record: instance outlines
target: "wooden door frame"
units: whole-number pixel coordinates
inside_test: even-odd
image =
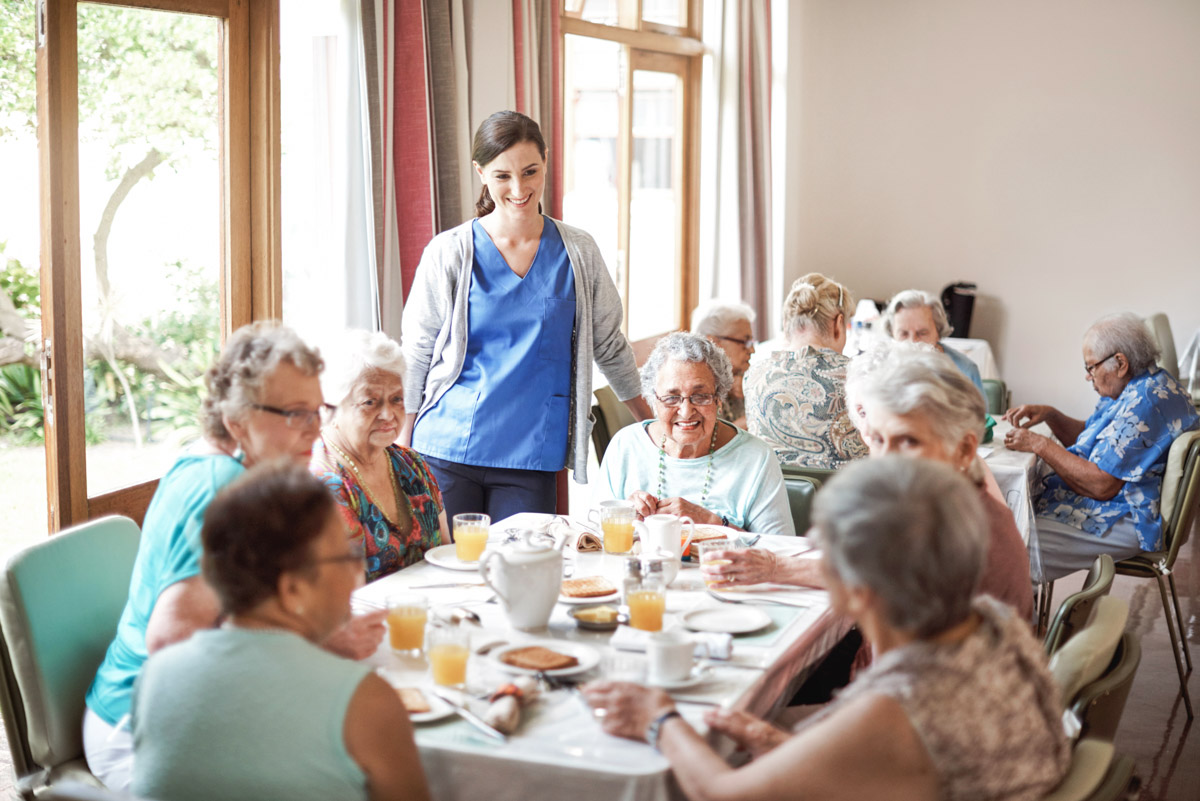
[[[88,498],[84,429],[84,387],[79,212],[77,0],[37,0],[37,103],[41,229],[42,377],[45,423],[48,529],[50,533],[103,514],[122,513],[141,521],[158,480]],[[279,0],[87,0],[92,3],[210,16],[220,19],[219,100],[221,199],[220,327],[222,341],[232,330],[253,320],[282,316],[281,270],[279,36]]]

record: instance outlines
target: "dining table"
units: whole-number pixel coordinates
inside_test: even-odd
[[[389,595],[419,593],[428,600],[430,625],[459,625],[469,631],[470,647],[466,686],[452,698],[481,715],[488,706],[487,694],[514,677],[495,655],[511,645],[540,644],[579,656],[579,670],[565,671],[523,710],[520,726],[503,741],[483,732],[434,695],[430,713],[414,716],[415,738],[433,798],[487,800],[571,797],[572,801],[656,801],[681,797],[667,760],[647,744],[607,735],[577,689],[577,683],[603,679],[646,681],[645,634],[621,625],[616,633],[582,630],[569,614],[573,599],[559,598],[545,630],[519,631],[509,625],[504,606],[473,565],[446,555],[454,546],[444,546],[418,563],[358,588],[352,600],[358,608],[386,606]],[[833,611],[827,591],[764,584],[721,595],[707,591],[697,566],[685,560],[665,593],[664,629],[677,629],[688,636],[731,644],[724,658],[702,659],[689,681],[677,682],[668,690],[684,718],[724,754],[734,750],[730,741],[708,730],[703,715],[712,708],[738,709],[768,718],[786,705],[806,675],[852,627],[849,619]],[[395,687],[419,687],[429,699],[434,689],[426,656],[392,652],[386,638],[369,662]],[[563,548],[565,577],[603,576],[620,588],[627,555],[578,551],[571,541]],[[689,621],[712,618],[704,609],[747,610],[745,618],[766,622],[758,629],[732,634],[687,631]],[[499,549],[519,532],[546,528],[547,515],[521,514],[491,524],[488,549]],[[804,537],[760,536],[755,546],[800,559],[819,556]],[[579,531],[588,524],[571,520],[571,531]]]

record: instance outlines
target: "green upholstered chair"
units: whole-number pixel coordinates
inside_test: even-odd
[[[598,462],[602,461],[606,449],[613,436],[622,428],[635,422],[633,414],[624,403],[619,400],[611,388],[607,385],[597,388],[593,393],[598,403],[591,408],[595,421],[592,432],[592,438]]]
[[[1071,763],[1067,774],[1057,788],[1045,797],[1043,801],[1120,801],[1135,794],[1141,782],[1133,775],[1134,763],[1130,757],[1115,753],[1112,743],[1094,739],[1083,739],[1074,745]]]
[[[1097,599],[1108,594],[1111,589],[1115,573],[1115,567],[1112,557],[1106,553],[1096,558],[1085,579],[1082,589],[1064,599],[1048,629],[1044,642],[1047,654],[1052,654],[1077,631],[1083,628],[1090,616],[1094,605]]]
[[[1159,367],[1165,370],[1178,380],[1180,375],[1178,358],[1173,335],[1167,314],[1161,313],[1156,313],[1144,319],[1146,325],[1159,348],[1160,354],[1157,363]]]
[[[128,518],[113,516],[90,521],[57,534],[12,556],[0,577],[0,700],[18,788],[24,798],[63,779],[98,785],[83,759],[82,724],[86,693],[113,637],[128,595],[130,579],[140,537],[138,525]]]
[[[784,479],[789,505],[797,535],[803,536],[808,529],[813,499],[820,485],[809,477],[785,473]]]
[[[1079,724],[1081,737],[1095,738],[1113,742],[1141,659],[1140,641],[1134,632],[1125,632],[1120,639],[1109,665],[1099,678],[1081,688],[1070,705],[1069,712]]]
[[[1170,449],[1162,487],[1162,509],[1164,551],[1144,552],[1116,563],[1116,574],[1155,579],[1159,590],[1188,718],[1193,720],[1194,714],[1186,680],[1193,667],[1187,642],[1183,634],[1183,620],[1173,570],[1177,555],[1200,511],[1200,430],[1183,433],[1176,438]]]
[[[987,413],[995,417],[1003,415],[1008,410],[1010,394],[1005,382],[997,379],[984,379],[982,380],[987,409]]]
[[[812,482],[818,489],[838,472],[834,469],[805,467],[793,465],[783,465],[782,470],[786,479],[788,476],[805,478]]]
[[[1129,611],[1126,601],[1110,596],[1104,596],[1097,599],[1087,625],[1059,648],[1050,658],[1049,669],[1061,691],[1064,708],[1069,708],[1082,688],[1099,679],[1108,668],[1124,633]]]

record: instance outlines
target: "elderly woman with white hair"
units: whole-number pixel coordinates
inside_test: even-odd
[[[1159,349],[1140,317],[1127,313],[1102,317],[1085,332],[1082,350],[1086,377],[1100,398],[1087,421],[1072,418],[1052,406],[1028,404],[1011,408],[1004,418],[1016,426],[1005,435],[1006,448],[1034,453],[1054,472],[1044,479],[1044,487],[1036,503],[1038,534],[1045,579],[1050,582],[1089,565],[1102,552],[1119,559],[1163,548],[1159,502],[1168,451],[1174,438],[1200,423],[1189,397],[1170,374],[1155,365]],[[1030,431],[1029,427],[1045,421],[1056,440]]]
[[[724,351],[731,363],[733,382],[728,395],[721,403],[718,412],[719,416],[744,429],[747,427],[746,403],[743,382],[756,346],[752,327],[756,317],[754,310],[744,302],[733,302],[714,299],[701,304],[693,311],[691,332],[708,338]]]
[[[967,475],[978,492],[988,525],[987,554],[978,590],[1014,607],[1023,619],[1030,620],[1033,608],[1032,585],[1027,551],[1009,508],[986,490],[985,468],[975,454],[983,432],[984,399],[948,358],[931,350],[896,347],[870,371],[851,372],[848,389],[865,413],[868,444],[872,457],[897,454],[942,462]],[[704,567],[710,576],[723,578],[728,584],[744,584],[764,581],[821,587],[823,578],[809,559],[780,557],[763,549],[750,549],[740,552],[728,552],[730,564]]]
[[[1071,751],[1062,728],[1059,692],[1048,673],[1044,653],[1023,619],[992,599],[976,597],[988,547],[988,521],[975,488],[957,470],[936,461],[888,457],[858,462],[845,468],[816,496],[814,516],[821,566],[835,611],[853,618],[876,652],[876,661],[830,704],[789,733],[742,711],[714,709],[705,715],[709,728],[732,737],[755,758],[745,766],[733,769],[681,716],[667,693],[627,683],[597,682],[582,688],[587,701],[599,711],[602,727],[611,734],[648,741],[668,759],[687,798],[769,801],[803,796],[826,799],[988,799],[992,801],[1034,801],[1053,789],[1068,769]]]
[[[846,370],[850,360],[842,354],[847,340],[847,320],[855,307],[852,295],[843,285],[816,272],[800,277],[793,285],[783,305],[784,331],[788,347],[770,354],[765,363],[757,364],[746,374],[746,386],[748,430],[771,445],[782,464],[833,470],[867,455],[867,448],[848,414],[845,393]]]
[[[978,366],[966,355],[940,342],[954,330],[948,320],[943,305],[939,299],[927,292],[911,289],[896,294],[889,303],[883,315],[882,328],[883,332],[897,341],[929,344],[947,355],[953,362],[972,382],[982,395],[984,390]]]
[[[374,580],[421,560],[427,550],[450,541],[445,510],[437,482],[420,453],[395,443],[405,418],[403,379],[406,364],[399,345],[384,334],[357,330],[347,332],[337,344],[326,348],[326,369],[321,379],[324,396],[335,408],[314,447],[310,470],[331,490],[352,539],[363,542],[367,580]]]
[[[641,371],[643,395],[655,413],[655,419],[624,427],[612,438],[601,465],[601,494],[632,501],[639,518],[658,513],[686,515],[701,524],[723,525],[757,533],[791,535],[795,533],[779,463],[767,444],[717,417],[717,403],[728,394],[733,379],[728,357],[707,338],[678,331],[660,339]]]

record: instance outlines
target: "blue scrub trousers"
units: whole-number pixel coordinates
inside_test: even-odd
[[[437,480],[442,496],[448,520],[461,513],[486,513],[495,522],[521,512],[529,512],[555,514],[557,509],[557,491],[556,472],[506,468],[472,466],[426,456],[425,460]]]

